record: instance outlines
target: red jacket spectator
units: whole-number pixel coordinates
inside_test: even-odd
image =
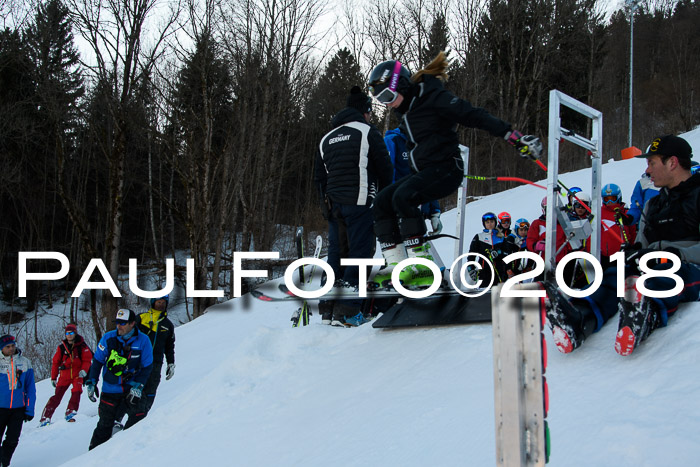
[[[69,386],[72,382],[76,385],[82,385],[83,380],[79,376],[80,371],[83,370],[87,373],[90,367],[93,353],[80,335],[76,334],[72,345],[65,338],[57,348],[52,360],[51,380],[57,380],[57,386]],[[76,332],[76,326],[69,324],[66,328],[67,332],[71,331]]]
[[[83,338],[78,334],[76,325],[68,324],[65,329],[66,337],[58,347],[52,360],[51,381],[55,389],[55,394],[48,401],[43,411],[40,426],[45,426],[49,424],[52,416],[61,401],[64,394],[72,384],[71,396],[65,414],[66,421],[73,421],[79,407],[83,379],[89,371],[93,354]]]

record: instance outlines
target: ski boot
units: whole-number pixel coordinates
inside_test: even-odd
[[[392,273],[396,265],[401,261],[408,258],[406,248],[403,242],[398,244],[384,243],[380,243],[381,251],[386,263],[369,281],[368,286],[369,290],[375,290],[381,288],[390,286]]]
[[[344,327],[356,327],[368,322],[360,310],[356,306],[352,306],[342,303],[336,302],[333,308],[333,316],[330,324],[333,326]]]
[[[432,285],[435,279],[432,270],[426,266],[418,264],[413,264],[403,269],[399,275],[400,281],[403,286],[410,289],[415,289],[426,288]],[[405,241],[409,258],[422,258],[433,262],[433,258],[430,254],[430,244],[424,241],[423,237],[412,237]]]
[[[67,410],[65,416],[65,420],[68,422],[74,422],[76,421],[74,417],[77,415],[77,411],[71,410]]]
[[[571,352],[582,345],[585,339],[591,335],[595,329],[596,323],[596,318],[591,309],[580,310],[571,303],[565,295],[563,295],[555,285],[545,282],[544,284],[549,300],[545,300],[546,314],[552,333],[555,345],[559,351],[566,354]],[[585,306],[582,302],[581,309]]]
[[[625,297],[618,300],[618,308],[620,315],[615,344],[615,349],[618,354],[624,356],[630,355],[637,346],[655,329],[661,326],[661,318],[658,304],[652,299],[642,296],[635,288],[637,276],[629,276],[625,282]]]
[[[330,325],[332,320],[333,314],[333,301],[321,301],[319,304],[319,313],[321,316],[321,323],[323,324]]]
[[[391,245],[386,248],[382,247],[382,252],[388,265],[380,269],[370,282],[370,288],[374,289],[382,287],[390,287],[392,279],[391,276],[396,265],[401,261],[408,258],[422,258],[430,261],[434,258],[429,254],[430,244],[424,242],[423,236],[417,236],[406,239],[404,243],[396,245]],[[433,284],[434,278],[432,270],[426,266],[418,264],[412,264],[402,270],[399,274],[399,280],[402,285],[409,289],[415,289],[426,288]]]
[[[42,417],[40,421],[40,425],[38,426],[43,427],[49,425],[51,422],[50,418]]]

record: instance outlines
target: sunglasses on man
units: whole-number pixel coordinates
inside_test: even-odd
[[[68,331],[64,334],[67,336],[70,336],[75,335],[75,331]]]

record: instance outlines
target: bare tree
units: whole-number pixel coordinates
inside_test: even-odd
[[[79,32],[90,48],[92,55],[85,60],[84,66],[92,75],[93,81],[110,85],[103,90],[108,94],[108,105],[114,127],[112,134],[102,142],[101,156],[106,160],[108,167],[108,216],[102,254],[110,274],[116,281],[119,271],[124,211],[124,187],[127,156],[126,149],[130,105],[134,98],[138,83],[147,78],[164,52],[164,40],[174,32],[177,17],[180,13],[179,1],[155,0],[67,0],[68,4]],[[110,293],[104,292],[102,310],[103,316],[113,316],[117,308],[117,300]],[[81,223],[79,213],[73,212],[72,219],[76,222]],[[146,37],[147,26],[151,34]],[[68,202],[69,212],[73,209]]]

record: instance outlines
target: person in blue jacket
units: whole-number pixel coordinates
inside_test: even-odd
[[[633,224],[638,225],[645,206],[648,201],[659,194],[659,189],[655,186],[647,172],[644,172],[639,180],[637,181],[632,194],[628,214],[632,216],[634,220]]]
[[[400,126],[392,130],[388,130],[384,137],[384,141],[389,153],[394,170],[392,184],[412,174],[413,172],[410,165],[409,154],[406,147],[407,137]],[[439,201],[433,200],[423,204],[419,207],[424,218],[430,220],[432,229],[432,234],[439,234],[442,229],[442,224],[440,218],[441,211]]]
[[[124,429],[129,428],[146,416],[140,401],[143,388],[151,372],[153,364],[153,353],[150,341],[146,335],[138,330],[136,325],[137,315],[133,310],[119,309],[116,316],[117,329],[106,333],[100,341],[94,354],[87,381],[85,381],[88,397],[92,402],[96,402],[96,388],[101,371],[103,377],[102,392],[99,405],[99,419],[89,446],[89,451],[110,439],[117,414],[121,413],[120,407],[124,406],[129,417]]]
[[[33,419],[36,396],[34,373],[31,363],[27,358],[21,355],[21,351],[17,348],[15,338],[10,335],[5,335],[0,338],[1,353],[0,358],[0,438],[4,437],[0,450],[0,463],[3,467],[10,465],[11,458],[18,444],[23,422],[28,422]]]

